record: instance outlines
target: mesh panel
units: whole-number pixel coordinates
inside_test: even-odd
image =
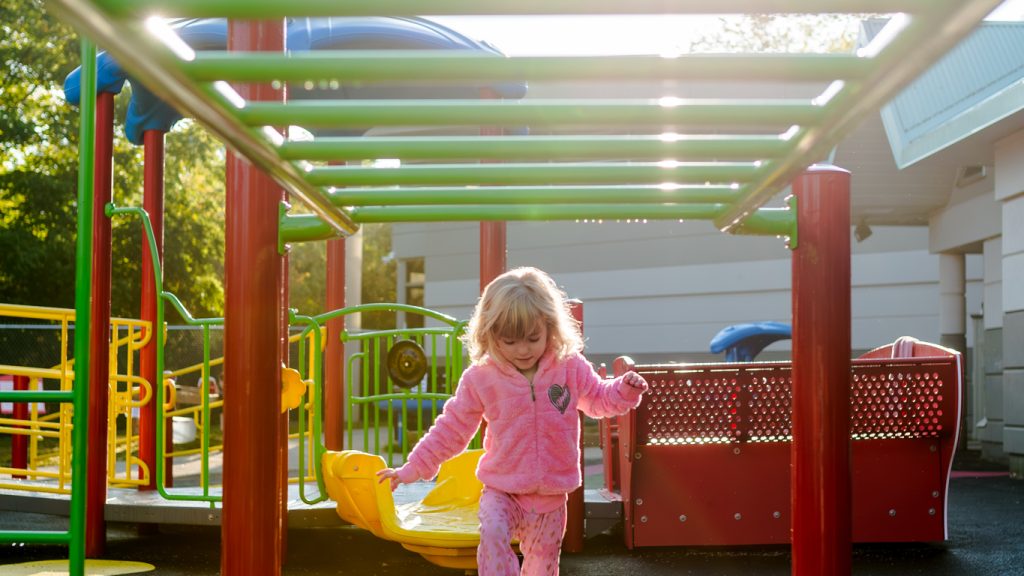
[[[792,382],[790,363],[729,366],[720,365],[690,366],[667,370],[665,366],[636,368],[649,380],[651,390],[637,411],[638,443],[646,445],[673,445],[745,442],[775,442],[791,440]],[[883,364],[854,364],[850,381],[851,432],[853,439],[890,438],[927,438],[940,436],[951,425],[948,405],[955,395],[955,363],[895,361]]]
[[[945,382],[937,372],[907,369],[906,371],[876,371],[854,374],[851,393],[851,405],[852,431],[855,437],[876,438],[915,437],[936,437],[943,429],[942,418],[944,414],[943,405],[944,397],[949,393]]]

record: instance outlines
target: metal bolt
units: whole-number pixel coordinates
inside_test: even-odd
[[[929,447],[931,452],[936,452],[938,448],[936,444],[935,446],[934,444]]]
[[[737,520],[737,521],[742,519],[742,517],[741,513],[735,513],[734,515],[734,519]]]
[[[781,512],[779,511],[774,511],[772,515],[774,519],[778,519],[781,518]]]
[[[739,447],[735,447],[733,450],[733,453],[737,455],[738,455],[741,453],[741,449]]]
[[[635,504],[638,506],[644,505],[643,504],[643,500],[642,498],[638,498],[635,500]]]
[[[936,509],[934,508],[929,508],[928,514],[934,516],[936,513]]]
[[[637,461],[638,460],[642,458],[642,454],[639,452],[635,452],[634,457]]]
[[[895,517],[896,515],[896,511],[895,509],[891,509],[889,510],[889,514],[891,517]]]
[[[647,523],[648,519],[649,518],[645,515],[640,518],[641,523]]]
[[[940,496],[940,492],[936,490],[932,492],[932,496],[933,498],[937,498]]]
[[[687,516],[685,515],[680,515],[679,517],[679,521],[682,522],[686,522],[687,518]]]

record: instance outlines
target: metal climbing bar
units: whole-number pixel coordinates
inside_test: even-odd
[[[931,9],[937,3],[930,0],[722,0],[710,3],[699,0],[599,0],[490,0],[486,2],[475,0],[433,0],[427,5],[417,0],[352,0],[341,3],[334,0],[301,0],[284,3],[274,0],[140,0],[99,0],[99,4],[116,16],[147,16],[157,12],[167,17],[281,18],[291,16],[414,16],[423,14],[440,15],[514,15],[639,14],[685,13],[700,14],[745,13],[865,13],[919,12]]]
[[[744,135],[728,136],[709,134],[689,135],[665,134],[661,135],[596,135],[588,136],[566,135],[506,136],[424,136],[357,138],[349,137],[325,137],[310,141],[288,141],[277,147],[281,158],[289,160],[330,161],[375,158],[400,158],[406,160],[461,160],[501,158],[507,161],[537,161],[567,155],[574,160],[618,158],[625,160],[645,160],[679,157],[692,161],[702,160],[733,161],[774,158],[785,152],[790,144],[776,135]]]
[[[475,213],[486,219],[605,218],[608,204],[636,205],[630,216],[650,218],[704,217],[726,232],[764,233],[780,226],[759,226],[757,213],[806,167],[822,159],[855,125],[961,38],[997,4],[997,0],[824,1],[768,0],[708,4],[692,1],[582,2],[575,0],[532,2],[443,0],[428,4],[399,0],[345,2],[297,1],[183,0],[167,7],[157,0],[52,0],[72,23],[97,36],[127,70],[170,103],[189,112],[313,210],[333,236],[352,233],[360,222],[397,222],[419,217],[434,221],[463,220]],[[688,54],[670,58],[651,56],[577,57],[506,57],[488,50],[297,50],[287,53],[235,53],[193,49],[151,15],[259,19],[291,17],[544,14],[700,14],[729,13],[895,13],[879,36],[855,54]],[[817,97],[755,99],[733,98],[487,98],[474,96],[417,98],[386,90],[373,99],[331,99],[331,86],[485,85],[490,82],[592,81],[598,79],[676,82],[750,80],[821,84]],[[681,187],[688,184],[723,185],[733,190],[715,198],[691,199],[689,191],[665,196],[671,206],[710,201],[714,208],[695,212],[692,206],[651,210],[652,196],[645,186]],[[294,82],[289,102],[247,102],[228,82]],[[606,189],[594,195],[590,212],[571,215],[553,205],[582,204],[583,191],[565,195],[544,189],[558,187],[633,186],[632,202]],[[483,126],[490,134],[365,138],[367,129],[414,127],[448,130],[459,127],[478,133]],[[316,135],[310,142],[288,141],[273,126],[300,126]],[[375,158],[399,158],[399,167],[324,166]],[[346,196],[335,187],[388,187],[391,192]],[[507,187],[516,198],[499,203],[485,187]],[[308,227],[286,225],[281,237],[311,236],[294,232]],[[508,210],[508,218],[499,218],[495,207]],[[320,91],[313,100],[306,93],[312,87]]]
[[[467,126],[490,125],[508,126],[527,125],[532,127],[581,124],[591,126],[694,126],[741,125],[785,129],[792,125],[815,124],[823,119],[824,109],[810,101],[696,101],[669,99],[615,101],[599,100],[546,100],[524,101],[484,100],[420,100],[416,101],[304,100],[286,103],[250,103],[237,111],[237,117],[248,126],[271,126],[290,122],[312,127],[425,126]]]
[[[741,183],[753,181],[761,169],[756,163],[666,163],[540,163],[512,164],[405,165],[400,167],[328,166],[308,169],[307,181],[320,186],[362,186],[415,185],[438,186],[454,185],[469,186],[585,184],[658,184],[667,182],[680,183],[701,183],[707,181],[718,183]],[[488,189],[477,189],[479,195],[488,195]]]
[[[741,193],[739,187],[693,185],[676,187],[650,186],[578,186],[488,187],[484,190],[462,187],[418,187],[395,190],[383,188],[340,188],[330,194],[332,202],[345,206],[372,206],[450,204],[600,204],[610,203],[631,204],[700,203],[728,203],[734,201]]]
[[[420,81],[443,82],[523,80],[529,81],[634,80],[728,80],[736,78],[801,82],[862,79],[873,68],[870,60],[847,54],[825,54],[689,55],[684,58],[640,55],[632,56],[525,56],[507,58],[491,53],[461,50],[390,50],[385,52],[364,50],[335,50],[288,54],[197,52],[194,59],[180,62],[181,70],[195,81],[255,81],[271,76],[282,81],[326,80],[342,78],[348,81],[371,83]]]

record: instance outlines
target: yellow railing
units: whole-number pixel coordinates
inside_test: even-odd
[[[115,318],[110,321],[112,338],[109,359],[108,445],[107,456],[108,481],[113,485],[140,485],[148,482],[149,470],[138,457],[137,439],[131,434],[133,423],[132,409],[146,404],[152,396],[152,388],[149,382],[137,375],[136,352],[150,340],[149,323],[138,320]],[[69,494],[71,471],[71,439],[73,406],[63,403],[54,414],[40,414],[36,404],[31,404],[28,420],[10,418],[0,420],[0,434],[29,436],[28,462],[25,468],[0,467],[0,475],[20,477],[39,482],[10,482],[0,479],[0,488]],[[29,390],[49,389],[72,390],[74,378],[74,360],[69,357],[69,332],[74,322],[75,310],[21,305],[0,304],[0,317],[45,321],[59,328],[58,362],[52,367],[10,366],[0,364],[0,374],[29,377]],[[49,447],[52,440],[56,440],[55,450]]]
[[[23,482],[9,482],[0,477],[0,488],[29,490],[42,492],[69,493],[72,416],[72,404],[61,404],[56,413],[41,415],[37,403],[31,403],[28,420],[6,418],[0,434],[27,435],[29,439],[27,467],[23,468],[6,467],[0,468],[0,475],[22,477],[34,482],[30,485]],[[0,304],[0,317],[45,321],[59,330],[59,344],[56,361],[48,367],[18,366],[0,365],[0,374],[28,377],[30,390],[57,389],[64,391],[71,390],[74,376],[73,363],[69,356],[69,331],[74,322],[75,310],[8,304]],[[54,439],[57,443],[55,452],[51,446]],[[53,464],[54,455],[58,461]]]
[[[111,322],[111,341],[109,357],[109,378],[107,452],[107,477],[109,486],[129,487],[149,484],[151,469],[139,458],[138,413],[155,397],[152,384],[138,374],[138,351],[152,339],[150,324],[141,320],[114,318]],[[0,435],[23,435],[29,438],[28,464],[24,469],[0,465],[0,489],[8,489],[66,494],[70,492],[72,406],[66,403],[50,414],[41,413],[37,404],[32,403],[28,419],[0,418]],[[0,304],[0,317],[49,322],[60,329],[58,363],[51,367],[14,366],[0,365],[0,375],[27,376],[30,390],[49,389],[71,390],[74,379],[74,359],[69,357],[69,333],[74,323],[74,310],[6,304]],[[164,408],[165,423],[172,423],[174,417],[192,417],[199,435],[204,429],[202,401],[186,406],[176,400],[179,391],[189,387],[173,384],[197,378],[201,383],[209,380],[209,369],[223,364],[223,356],[211,360],[164,373],[167,403]],[[315,444],[312,440],[313,420],[313,387],[308,385],[304,401],[305,441],[301,443],[305,452],[304,467],[290,482],[315,480]],[[208,462],[210,455],[223,450],[220,442],[209,445],[204,455],[202,447],[164,451],[158,447],[161,457],[182,457],[201,454]],[[313,367],[316,354],[313,333],[305,335],[304,365]],[[219,395],[208,399],[210,411],[222,410],[224,401]],[[298,440],[299,432],[290,432],[289,441]],[[293,334],[288,341],[297,342],[301,336]],[[217,425],[217,418],[212,417],[211,432]],[[12,478],[24,478],[29,481],[8,481]],[[206,466],[201,480],[205,485]]]

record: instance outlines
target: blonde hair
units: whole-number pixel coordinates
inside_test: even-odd
[[[572,315],[566,295],[548,274],[536,268],[520,267],[509,271],[499,276],[489,283],[478,301],[468,325],[467,332],[462,338],[473,362],[477,363],[494,348],[496,339],[502,338],[516,340],[527,338],[539,322],[544,322],[548,332],[547,350],[554,352],[557,359],[562,359],[583,349],[583,344],[579,324]]]

